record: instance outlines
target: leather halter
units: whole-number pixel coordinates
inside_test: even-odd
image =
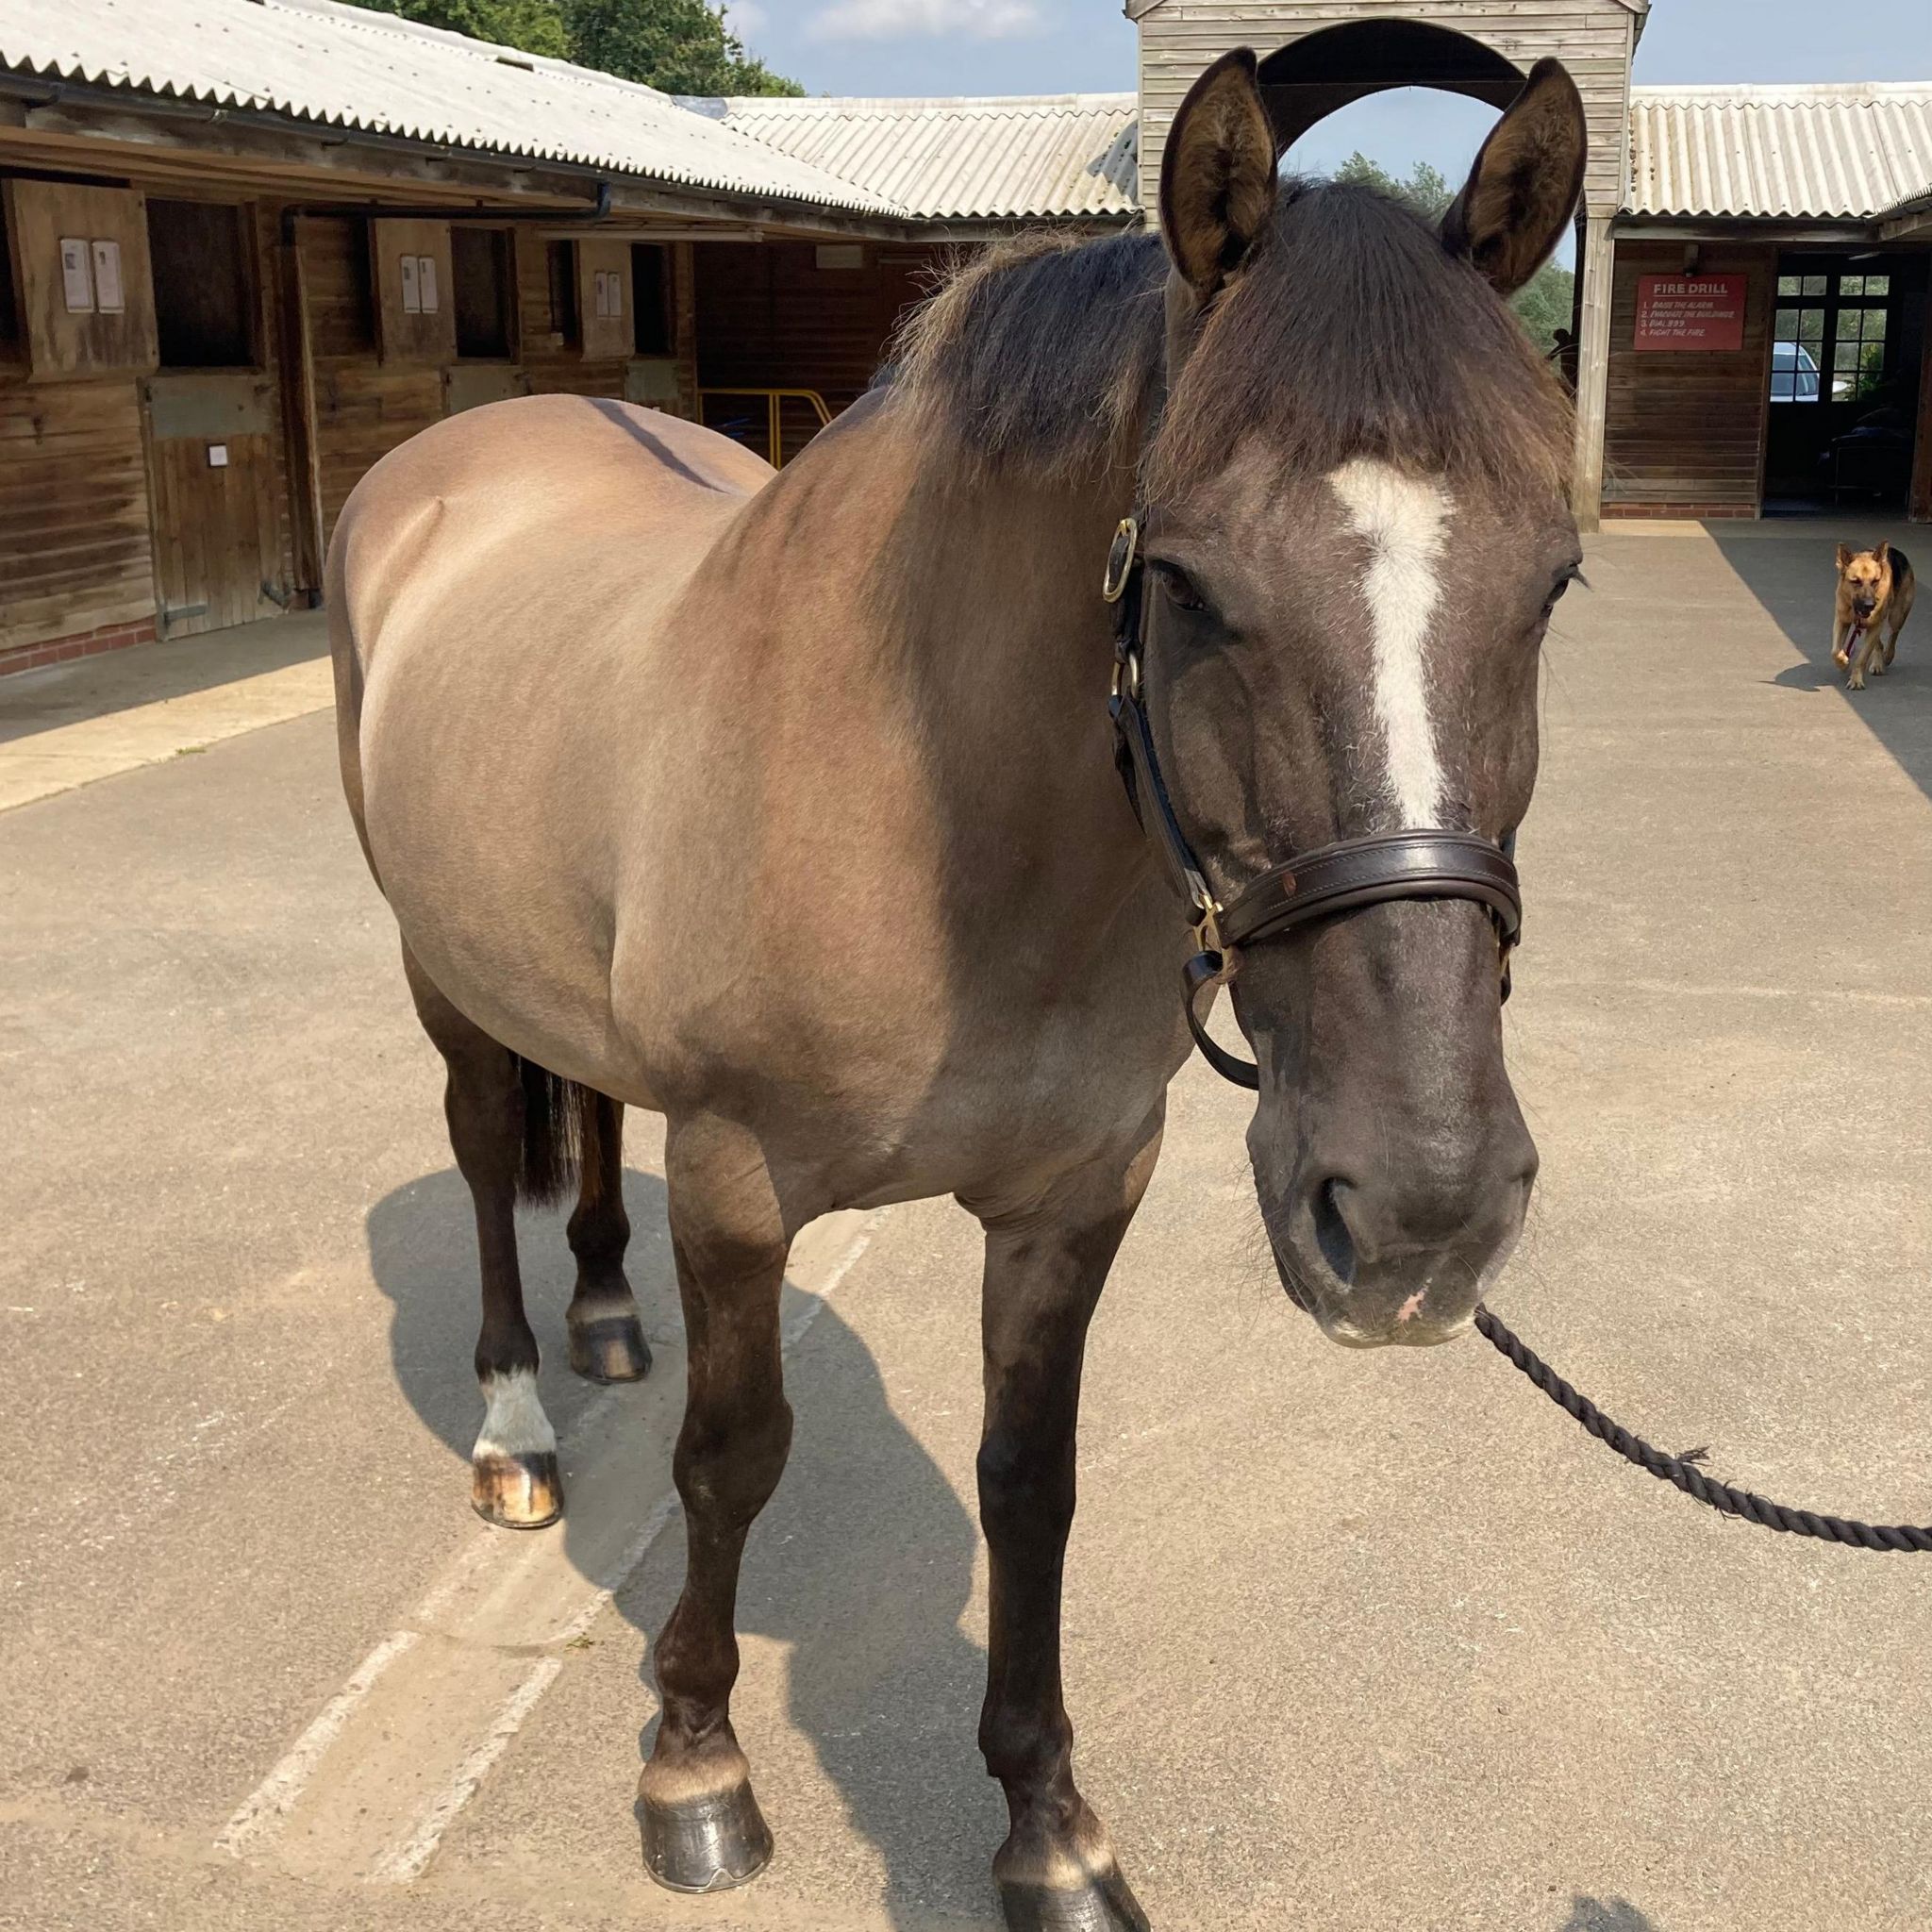
[[[1139,549],[1142,517],[1138,512],[1121,522],[1109,551],[1102,593],[1114,611],[1115,657],[1109,710],[1116,736],[1116,759],[1136,815],[1159,852],[1170,881],[1191,908],[1197,950],[1183,968],[1185,1012],[1195,1041],[1212,1068],[1235,1084],[1258,1091],[1258,1068],[1221,1048],[1206,1031],[1202,1009],[1233,966],[1238,949],[1366,906],[1406,899],[1467,898],[1487,907],[1496,929],[1501,956],[1503,999],[1508,997],[1508,956],[1520,938],[1523,915],[1518,876],[1508,849],[1474,835],[1422,827],[1342,841],[1304,853],[1261,873],[1224,906],[1216,899],[1179,824],[1161,774],[1142,699],[1141,668],[1147,622],[1144,561]]]

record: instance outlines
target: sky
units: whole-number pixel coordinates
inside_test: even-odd
[[[1135,83],[1135,31],[1116,0],[732,0],[727,20],[756,54],[814,92],[904,95],[1130,91]],[[1826,9],[1815,0],[1655,0],[1635,66],[1640,84],[1932,79],[1932,0],[1852,0]],[[1297,172],[1326,172],[1358,149],[1399,175],[1424,159],[1459,181],[1492,116],[1488,108],[1459,97],[1408,90],[1357,103],[1310,132],[1287,158]]]

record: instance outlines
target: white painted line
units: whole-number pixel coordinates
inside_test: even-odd
[[[374,1882],[408,1883],[419,1876],[436,1852],[442,1837],[561,1671],[561,1657],[545,1657],[505,1703],[480,1744],[464,1760],[447,1785],[425,1806],[402,1841],[381,1857],[367,1875]],[[584,1635],[640,1564],[678,1507],[675,1492],[661,1500],[626,1551],[609,1580],[591,1594],[553,1641],[562,1646]],[[787,1355],[810,1328],[832,1293],[871,1245],[871,1224],[858,1232],[810,1298],[781,1333],[781,1355]]]
[[[411,1834],[367,1874],[374,1882],[406,1884],[418,1876],[433,1856],[444,1832],[509,1743],[528,1715],[562,1670],[563,1657],[555,1654],[540,1658],[499,1712],[484,1737],[461,1763],[453,1780],[424,1812]]]
[[[872,1226],[870,1222],[855,1237],[838,1261],[829,1269],[811,1299],[781,1334],[781,1355],[791,1349],[811,1326],[832,1294],[871,1245]]]
[[[292,1871],[318,1864],[362,1866],[372,1881],[408,1884],[427,1866],[446,1832],[561,1672],[565,1646],[583,1636],[641,1564],[679,1507],[675,1491],[666,1492],[601,1563],[576,1574],[588,1592],[559,1594],[564,1547],[550,1537],[506,1538],[499,1529],[481,1529],[432,1584],[403,1626],[378,1644],[225,1826],[215,1843],[231,1857],[258,1856],[286,1830],[307,1792],[299,1836],[279,1856]],[[381,1797],[409,1790],[411,1721],[436,1728],[455,1654],[474,1655],[479,1667],[468,1679],[478,1690],[491,1676],[484,1658],[511,1659],[499,1646],[508,1641],[540,1645],[544,1652],[503,1692],[478,1741],[443,1774],[440,1751],[423,1768],[442,1781],[393,1838],[385,1831]],[[828,1264],[814,1269],[811,1244],[794,1251],[801,1302],[780,1331],[781,1353],[790,1355],[870,1244],[874,1216],[865,1218]],[[618,1407],[627,1391],[614,1385],[599,1391],[571,1424],[574,1441],[593,1445],[606,1419],[635,1445],[635,1426]],[[594,1464],[572,1479],[587,1482],[592,1541],[599,1521],[613,1526],[608,1469],[600,1474]],[[369,1704],[379,1679],[426,1634],[440,1638]],[[367,1702],[370,1714],[328,1768],[324,1761]],[[447,1715],[473,1723],[491,1706]],[[463,1730],[440,1734],[458,1748]]]
[[[217,1848],[240,1858],[257,1838],[264,1836],[285,1819],[344,1724],[392,1662],[418,1642],[418,1632],[407,1628],[391,1634],[369,1654],[340,1690],[228,1821],[215,1840]]]

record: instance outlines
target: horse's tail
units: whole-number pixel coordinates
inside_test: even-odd
[[[536,1205],[555,1204],[575,1186],[582,1173],[600,1174],[603,1140],[616,1108],[593,1089],[558,1075],[524,1058],[516,1058],[525,1100],[521,1168],[517,1187],[518,1199]]]

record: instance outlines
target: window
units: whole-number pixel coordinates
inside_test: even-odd
[[[243,209],[234,205],[149,199],[146,205],[159,362],[169,368],[242,367],[255,362]]]
[[[1779,275],[1772,352],[1771,394],[1772,403],[1860,402],[1872,396],[1885,382],[1891,275],[1829,272]]]
[[[511,237],[508,229],[451,224],[452,271],[457,353],[459,358],[508,359],[513,356],[513,261]]]
[[[1815,403],[1821,399],[1820,374],[1824,336],[1825,310],[1823,307],[1787,306],[1780,302],[1774,318],[1771,401]],[[1780,282],[1797,280],[1793,277],[1783,277]]]
[[[668,250],[661,244],[637,243],[631,248],[633,308],[638,357],[664,357],[675,354],[675,328],[671,309]]]
[[[1834,340],[1831,395],[1836,402],[1863,400],[1882,385],[1885,373],[1887,312],[1885,306],[1849,306],[1839,308]]]
[[[550,326],[553,337],[559,346],[575,346],[581,341],[576,290],[575,246],[569,241],[552,241],[546,244],[546,268]]]

